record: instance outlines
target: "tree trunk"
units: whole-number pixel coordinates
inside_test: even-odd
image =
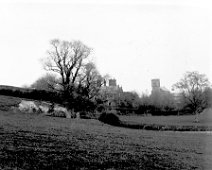
[[[197,123],[199,122],[199,113],[197,112],[195,112],[195,118],[194,122]]]

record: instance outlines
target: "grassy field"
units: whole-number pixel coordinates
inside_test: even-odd
[[[19,98],[8,96],[0,95],[0,110],[5,111],[11,110],[9,109],[12,107],[18,106],[18,105],[21,101],[21,99]]]
[[[195,116],[195,115],[174,116],[140,116],[136,115],[126,116],[120,116],[120,119],[122,123],[122,126],[125,127],[136,129],[155,130],[164,130],[169,131],[167,130],[178,131],[212,131],[212,109],[206,109],[206,110],[202,112],[199,116],[199,121],[198,123],[194,122]]]
[[[211,169],[212,165],[212,138],[211,134],[195,134],[175,132],[164,132],[135,130],[111,126],[102,123],[96,120],[81,120],[46,117],[40,115],[32,115],[21,113],[13,113],[0,111],[0,168],[39,169],[108,169],[112,168],[117,169]]]
[[[161,131],[153,131],[137,130],[111,126],[102,123],[97,120],[69,119],[49,117],[38,114],[32,114],[0,110],[0,169],[111,169],[191,169],[212,169],[212,134],[206,133],[169,132]],[[14,101],[10,103],[4,101],[8,107],[13,105],[21,99],[10,98]],[[10,100],[6,97],[1,97],[6,100]],[[1,99],[0,104],[4,103]]]
[[[212,109],[208,109],[199,115],[199,123],[194,123],[195,115],[174,116],[138,116],[134,115],[128,116],[120,116],[120,119],[127,122],[137,124],[141,123],[150,124],[154,124],[173,125],[179,125],[198,126],[208,126],[212,127]]]

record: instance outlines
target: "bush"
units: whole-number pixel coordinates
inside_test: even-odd
[[[36,100],[51,101],[57,103],[61,103],[63,102],[61,98],[61,94],[57,92],[46,91],[44,90],[28,89],[15,87],[9,86],[0,86],[0,94],[3,95],[16,97],[23,98],[31,99]]]
[[[104,112],[106,109],[104,105],[102,104],[101,104],[97,106],[96,111],[100,112]]]
[[[68,113],[61,111],[53,111],[53,112],[46,114],[49,116],[58,117],[67,118],[71,118],[71,117],[70,113]]]
[[[89,112],[83,111],[81,112],[80,113],[80,118],[85,119],[91,119],[95,118],[95,114],[93,112]]]
[[[111,112],[107,113],[105,112],[101,114],[99,118],[99,121],[112,125],[116,125],[117,126],[121,124],[121,123],[118,116],[115,114]]]

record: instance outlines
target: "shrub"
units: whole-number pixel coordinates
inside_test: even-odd
[[[58,117],[66,118],[66,114],[64,112],[58,111],[53,111],[55,112],[50,112],[52,113],[48,114],[49,116]]]
[[[53,111],[53,112],[46,114],[49,116],[58,117],[67,118],[71,118],[71,113],[67,112],[59,111]]]
[[[99,112],[103,112],[107,109],[106,108],[103,104],[101,104],[97,106],[96,111]]]
[[[81,112],[80,113],[80,118],[85,119],[90,119],[95,118],[95,114],[93,112],[89,112],[83,111]]]
[[[121,123],[118,116],[116,114],[109,112],[108,113],[104,112],[100,115],[99,119],[100,121],[111,125],[116,125],[117,126],[121,124]]]

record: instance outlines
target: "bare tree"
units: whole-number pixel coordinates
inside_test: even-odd
[[[47,60],[44,64],[45,69],[48,71],[54,72],[60,75],[61,80],[60,85],[61,85],[64,92],[71,91],[74,86],[77,79],[83,66],[84,62],[89,55],[91,51],[91,49],[79,41],[71,41],[73,42],[65,41],[61,41],[57,39],[55,39],[50,42],[51,48],[48,52],[48,56]]]
[[[57,85],[59,81],[56,77],[57,76],[55,76],[51,74],[47,74],[43,76],[36,80],[31,86],[31,88],[34,88],[39,90],[43,90],[52,91],[56,89],[57,89]]]
[[[82,86],[84,87],[84,91],[87,98],[90,99],[91,99],[98,95],[98,94],[103,83],[103,79],[99,72],[98,71],[94,63],[92,62],[90,62],[86,64],[84,68],[84,74],[82,79],[81,80]]]
[[[186,73],[182,79],[180,81],[173,85],[173,87],[178,89],[180,90],[185,102],[190,108],[195,115],[195,122],[197,122],[199,121],[198,116],[201,111],[205,108],[205,102],[203,93],[205,88],[209,86],[209,82],[205,75],[203,74],[201,74],[195,71],[191,72],[186,72]]]

